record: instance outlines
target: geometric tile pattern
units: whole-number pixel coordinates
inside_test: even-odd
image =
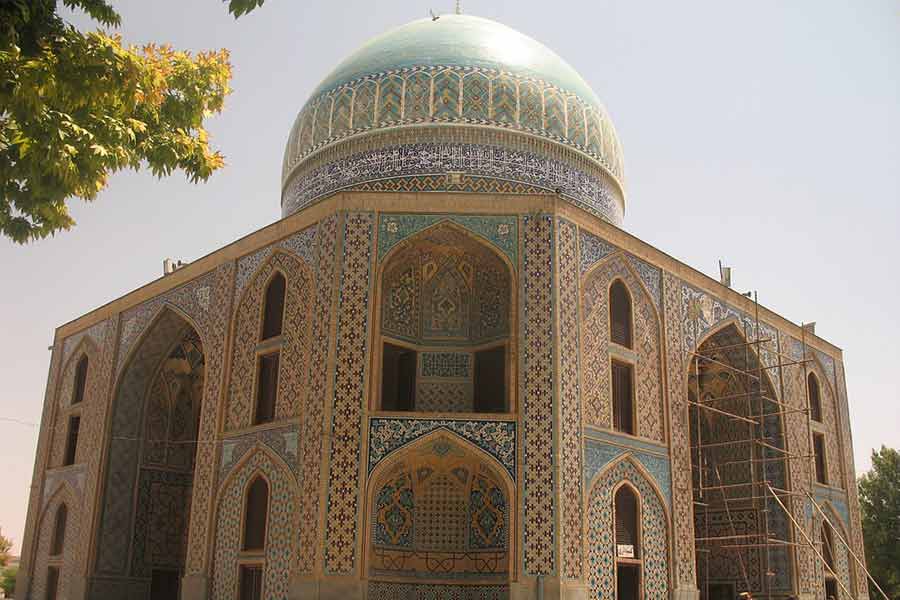
[[[102,574],[127,575],[127,561],[132,541],[133,497],[137,477],[140,443],[143,429],[142,418],[147,390],[158,368],[176,341],[182,339],[191,328],[186,321],[172,310],[163,310],[128,361],[128,366],[124,367],[113,403],[108,463],[105,474],[106,484],[102,501],[103,508],[100,526],[97,559],[97,571]]]
[[[369,581],[367,588],[367,600],[509,600],[510,596],[508,585],[469,585],[404,583],[376,581]]]
[[[675,276],[665,273],[663,279],[664,321],[666,325],[665,338],[669,416],[671,438],[673,513],[674,577],[678,588],[696,588],[693,516],[693,493],[692,488],[686,377],[686,365],[683,347],[683,331],[682,282]]]
[[[254,272],[235,308],[233,350],[225,428],[229,431],[252,425],[258,363],[256,349],[260,341],[260,322],[265,294],[269,282],[276,272],[282,274],[286,281],[280,364],[285,365],[279,371],[275,410],[275,420],[299,416],[300,407],[305,401],[307,365],[310,348],[310,316],[315,288],[309,267],[292,255],[277,250]]]
[[[536,147],[520,150],[500,145],[494,140],[483,145],[465,141],[459,142],[447,138],[466,137],[455,132],[442,130],[429,132],[434,138],[440,134],[446,137],[432,142],[416,139],[404,144],[391,140],[399,135],[392,134],[376,149],[362,150],[317,167],[314,160],[302,166],[284,189],[282,200],[282,215],[288,216],[326,196],[370,181],[416,176],[435,176],[434,183],[440,186],[439,191],[459,191],[458,184],[449,183],[455,180],[445,174],[464,173],[473,177],[499,179],[541,188],[544,193],[558,193],[568,201],[613,224],[620,224],[623,219],[623,210],[614,188],[597,168],[590,164],[579,165],[555,152],[544,154],[538,152]],[[346,148],[337,148],[343,153],[354,149],[355,142],[351,141]]]
[[[191,502],[189,536],[185,569],[187,573],[206,572],[208,561],[208,533],[214,512],[214,495],[217,488],[216,467],[218,447],[215,443],[220,424],[218,420],[221,394],[224,387],[226,352],[226,337],[232,312],[235,263],[230,260],[217,268],[211,295],[210,330],[205,339],[205,386],[201,408]]]
[[[578,229],[572,222],[559,219],[557,241],[559,269],[559,350],[558,383],[561,447],[560,459],[561,499],[561,571],[563,576],[569,579],[580,579],[583,572],[583,525],[582,430],[581,396],[579,386],[578,291]]]
[[[590,233],[582,228],[580,238],[580,272],[582,276],[595,264],[618,249],[611,245],[601,238]]]
[[[34,565],[31,593],[30,598],[46,598],[46,580],[48,563],[56,566],[60,569],[58,583],[58,598],[65,598],[73,577],[78,575],[78,561],[71,558],[82,552],[78,545],[80,530],[82,506],[67,486],[62,486],[42,512],[37,533],[37,546]],[[50,548],[54,532],[57,512],[61,505],[65,505],[67,512],[62,557],[49,558]]]
[[[556,486],[554,455],[555,436],[554,427],[553,323],[554,315],[552,292],[553,288],[553,218],[546,215],[530,215],[522,218],[524,245],[521,292],[522,304],[522,338],[521,360],[524,479],[523,534],[524,572],[530,575],[552,575],[557,569],[555,551],[557,545],[555,500]]]
[[[667,504],[671,501],[671,479],[669,463],[665,446],[653,447],[653,451],[645,450],[634,447],[634,441],[606,432],[590,430],[585,434],[589,437],[585,440],[584,449],[584,463],[583,479],[585,487],[590,485],[594,478],[606,465],[626,452],[643,466],[652,477],[654,482],[659,488],[663,497]]]
[[[513,216],[417,214],[396,214],[384,213],[379,216],[378,241],[378,260],[381,261],[391,248],[408,237],[442,221],[450,221],[459,225],[466,230],[489,241],[509,257],[511,263],[515,266],[518,241],[517,230],[517,219]]]
[[[609,298],[608,289],[613,281],[621,281],[628,289],[632,299],[633,315],[635,366],[635,399],[637,435],[659,441],[664,441],[664,408],[660,378],[661,369],[659,320],[651,296],[622,255],[614,254],[605,259],[586,275],[582,289],[582,370],[584,383],[585,423],[611,429],[612,415],[610,384]]]
[[[183,567],[187,542],[192,475],[156,469],[142,468],[138,484],[138,501],[135,516],[133,550],[130,575],[136,577],[150,577],[154,568],[168,568],[179,570]]]
[[[240,258],[237,262],[237,269],[235,287],[235,296],[240,297],[246,285],[265,261],[271,257],[272,253],[278,250],[284,250],[302,259],[306,266],[312,270],[315,261],[317,228],[314,224],[288,237]]]
[[[269,487],[269,499],[266,530],[263,583],[263,598],[287,598],[292,561],[292,543],[296,523],[293,508],[296,504],[295,488],[290,475],[282,464],[271,457],[267,451],[257,449],[226,480],[221,491],[215,528],[215,554],[212,578],[212,599],[237,598],[238,554],[241,542],[245,497],[249,483],[259,474],[264,475]]]
[[[471,375],[471,367],[472,355],[469,353],[453,352],[421,352],[421,376],[426,377],[457,378],[469,378]]]
[[[516,480],[516,422],[510,421],[466,420],[398,418],[370,418],[369,425],[368,473],[372,471],[375,467],[390,454],[429,433],[438,429],[443,429],[454,433],[471,442],[496,459],[507,471],[512,479]]]
[[[368,75],[323,92],[308,101],[297,118],[286,148],[283,167],[283,181],[287,180],[293,168],[306,156],[322,147],[352,135],[357,135],[379,128],[430,122],[486,125],[520,130],[565,144],[589,155],[621,180],[622,174],[621,150],[611,123],[603,110],[548,82],[491,69],[468,66],[412,66],[401,69]],[[354,119],[353,129],[343,125],[345,113],[333,106],[332,98],[351,97],[345,93],[369,87],[374,83],[382,89],[381,98],[373,114],[368,109],[370,105],[367,95],[363,94],[363,119]],[[526,116],[520,120],[516,106],[528,100],[518,98],[520,85],[525,83],[536,89],[537,95],[544,98],[543,119],[534,120]],[[585,141],[584,132],[585,119],[595,128],[603,133]],[[322,135],[316,135],[311,144],[306,130],[313,127],[315,123],[321,123]],[[406,88],[406,102],[400,102],[393,99]],[[449,97],[461,99],[460,105],[454,102],[451,110],[447,110]]]
[[[345,217],[345,224],[338,318],[333,410],[332,414],[327,513],[324,555],[325,571],[330,574],[347,574],[353,572],[357,565],[356,557],[358,502],[358,484],[362,411],[365,400],[364,394],[367,359],[368,321],[370,285],[370,266],[372,255],[372,239],[374,219],[372,213],[348,213]]]
[[[613,491],[620,482],[627,482],[636,491],[639,498],[641,532],[639,536],[643,594],[643,599],[664,600],[669,598],[668,588],[669,572],[667,533],[667,518],[664,506],[654,489],[630,459],[624,458],[607,470],[592,487],[586,512],[588,516],[588,533],[587,538],[588,560],[586,576],[590,587],[590,597],[600,600],[615,598],[615,561],[614,510]]]
[[[349,191],[370,192],[431,192],[442,191],[460,193],[530,195],[545,195],[550,191],[545,188],[516,181],[501,180],[464,174],[452,178],[446,174],[436,174],[432,175],[416,175],[361,182],[345,189]]]
[[[324,416],[328,390],[328,363],[332,348],[331,326],[333,315],[333,295],[337,249],[337,216],[332,215],[323,220],[318,227],[318,247],[315,306],[312,316],[312,344],[310,356],[308,386],[308,400],[302,410],[300,445],[301,490],[298,511],[303,527],[299,528],[297,556],[297,568],[300,573],[309,574],[315,569],[317,557],[321,555],[317,550],[319,542],[321,471],[324,459],[323,452]]]
[[[219,480],[223,480],[232,467],[241,460],[246,453],[258,445],[264,446],[285,461],[299,481],[298,440],[298,427],[295,423],[282,427],[253,432],[238,436],[224,439],[221,443],[221,458],[218,473]]]

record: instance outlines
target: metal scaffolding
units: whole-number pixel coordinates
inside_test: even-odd
[[[692,474],[695,514],[695,544],[699,569],[703,560],[703,579],[699,582],[703,600],[710,600],[710,557],[715,552],[728,552],[739,567],[740,579],[734,581],[736,593],[745,598],[758,595],[770,599],[785,592],[773,594],[772,585],[774,577],[772,554],[777,549],[809,548],[848,598],[856,598],[825,558],[823,544],[796,519],[789,508],[789,498],[812,504],[870,581],[871,576],[860,559],[833,525],[812,494],[815,477],[815,460],[808,381],[810,357],[807,345],[807,327],[801,327],[801,358],[782,353],[776,339],[762,337],[758,298],[755,291],[752,296],[754,310],[753,319],[743,318],[743,342],[684,350],[691,365],[688,399],[695,435],[691,435]],[[804,408],[798,408],[785,401],[784,377],[767,377],[768,372],[782,374],[784,368],[801,366],[803,370]],[[787,415],[804,415],[807,442],[805,448],[791,448],[787,442]],[[728,372],[742,389],[717,396],[704,372],[712,368]],[[729,431],[737,433],[736,439],[705,439],[703,423],[716,420],[734,425]],[[794,460],[807,467],[806,490],[791,490],[786,477]],[[753,532],[740,531],[733,517],[736,510],[752,511],[757,526]],[[773,511],[782,511],[793,527],[793,533],[787,528],[783,539],[771,530]],[[722,469],[746,465],[749,480],[733,482],[722,476]],[[758,593],[748,569],[752,552],[757,552],[761,574]],[[725,530],[710,535],[710,510],[724,514]],[[742,447],[746,454],[738,460],[718,460],[719,450]],[[779,471],[785,475],[781,485],[771,477]],[[694,319],[695,334],[700,332],[699,313]],[[743,356],[738,362],[722,354]],[[779,394],[772,388],[773,380],[778,382]]]

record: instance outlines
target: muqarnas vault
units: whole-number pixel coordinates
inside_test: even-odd
[[[282,220],[58,328],[54,342],[20,572],[19,598],[248,600],[293,598],[480,600],[552,598],[730,600],[743,591],[765,598],[866,598],[861,533],[841,350],[624,231],[623,153],[608,114],[584,80],[548,48],[500,24],[472,16],[446,15],[409,23],[368,42],[333,71],[305,103],[290,131],[283,164]]]

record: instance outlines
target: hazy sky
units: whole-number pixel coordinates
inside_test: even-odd
[[[548,45],[582,74],[608,108],[624,145],[627,190],[626,229],[697,269],[716,276],[718,258],[733,266],[736,289],[758,290],[760,301],[792,321],[818,321],[817,333],[844,349],[857,470],[868,469],[870,449],[884,444],[900,448],[900,386],[897,382],[900,335],[897,316],[900,203],[900,4],[895,0],[796,0],[649,2],[645,0],[463,1],[464,12],[498,20]],[[452,0],[310,1],[270,0],[252,15],[234,22],[219,0],[113,0],[124,18],[121,32],[128,43],[165,42],[191,50],[228,47],[234,68],[233,89],[224,113],[210,121],[213,143],[226,154],[228,166],[204,185],[192,186],[180,174],[160,181],[145,173],[120,173],[94,204],[72,203],[76,229],[23,247],[0,239],[0,336],[0,429],[4,450],[0,526],[20,549],[45,383],[54,328],[161,275],[163,257],[193,260],[278,219],[282,150],[295,115],[309,94],[332,67],[371,36],[427,14],[452,10]]]

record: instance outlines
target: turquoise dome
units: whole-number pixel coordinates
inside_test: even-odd
[[[542,44],[502,24],[470,15],[444,15],[410,22],[371,39],[342,62],[317,87],[299,113],[288,139],[283,167],[282,211],[285,216],[341,189],[372,191],[460,191],[519,194],[556,192],[618,226],[624,214],[622,151],[612,123],[592,89],[571,66]]]

